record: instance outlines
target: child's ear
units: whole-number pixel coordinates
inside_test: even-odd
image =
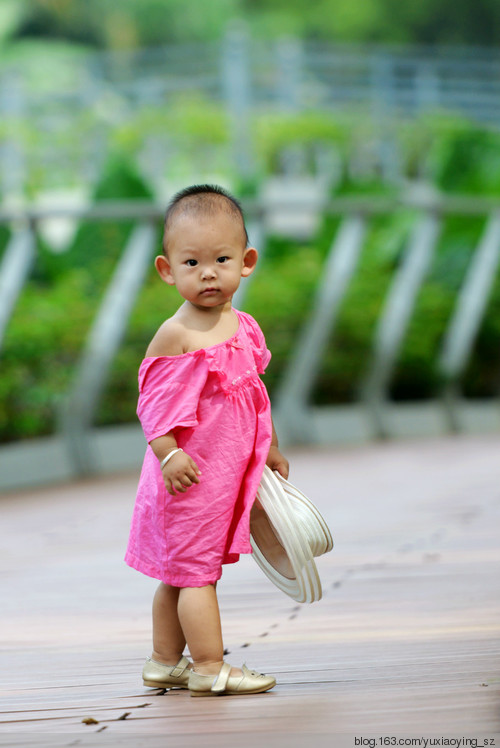
[[[258,257],[258,253],[256,249],[252,247],[249,247],[245,249],[243,257],[243,265],[241,275],[243,277],[248,277],[252,273],[255,268],[257,261]]]
[[[155,258],[154,264],[157,271],[163,281],[170,285],[175,285],[175,281],[172,274],[170,265],[166,256],[164,255],[160,255]]]

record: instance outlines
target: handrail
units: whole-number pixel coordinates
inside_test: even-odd
[[[415,195],[405,192],[401,195],[389,196],[349,196],[333,197],[321,205],[321,213],[335,216],[351,213],[374,215],[388,213],[402,207],[445,215],[458,214],[470,216],[489,214],[500,207],[500,197],[492,196],[471,196],[460,194]],[[74,206],[38,206],[30,205],[10,207],[0,207],[0,223],[8,223],[16,221],[26,221],[34,223],[48,218],[73,218],[77,220],[95,221],[118,220],[161,220],[165,212],[165,205],[145,200],[129,200],[101,200],[90,205]],[[269,210],[292,210],[303,207],[303,200],[287,198],[282,200],[273,199],[271,206],[265,206],[259,199],[243,199],[242,203],[248,217],[261,218]]]
[[[157,220],[163,217],[165,212],[165,206],[151,202],[151,200],[127,199],[125,200],[107,200],[99,201],[89,205],[73,206],[65,205],[39,206],[27,204],[10,207],[0,207],[0,222],[5,223],[22,220],[26,220],[35,223],[44,219],[61,218],[72,218],[76,220],[96,221],[119,220]]]
[[[275,404],[280,424],[284,424],[285,439],[296,441],[315,438],[315,424],[309,399],[325,348],[330,338],[351,279],[355,273],[370,217],[410,207],[415,210],[417,222],[403,264],[394,277],[381,312],[374,341],[373,356],[361,403],[372,420],[371,434],[391,434],[391,423],[387,416],[387,390],[412,312],[439,234],[442,216],[454,214],[485,217],[486,223],[482,238],[473,254],[446,331],[438,364],[448,384],[442,394],[448,407],[448,427],[461,428],[457,412],[459,405],[452,390],[469,361],[500,259],[500,201],[497,197],[437,196],[405,193],[399,196],[332,198],[321,210],[323,214],[342,216],[320,279],[310,314],[299,334],[278,389]],[[38,223],[48,218],[71,217],[80,220],[102,220],[133,221],[136,226],[118,263],[95,318],[69,390],[60,426],[71,453],[74,474],[87,474],[97,469],[99,459],[92,452],[88,438],[99,398],[107,382],[113,359],[125,333],[127,322],[153,252],[154,236],[164,215],[164,207],[150,201],[121,200],[101,202],[77,208],[64,206],[42,207],[28,205],[0,209],[0,221],[12,226],[13,234],[0,265],[0,342],[35,256],[35,233]],[[265,244],[266,212],[282,207],[289,211],[302,204],[284,200],[265,205],[257,200],[243,200],[251,240],[262,249]],[[235,304],[243,307],[247,284],[242,287]]]

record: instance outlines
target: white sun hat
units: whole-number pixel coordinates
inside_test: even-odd
[[[320,600],[322,595],[321,583],[314,558],[331,550],[333,546],[332,536],[326,522],[312,502],[300,491],[276,472],[265,466],[255,503],[252,509],[250,523],[250,539],[254,559],[272,582],[281,590],[298,602],[312,602]]]

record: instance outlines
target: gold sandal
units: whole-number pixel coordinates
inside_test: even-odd
[[[268,691],[276,685],[276,680],[273,676],[265,675],[249,669],[243,664],[242,669],[243,674],[239,676],[230,676],[231,665],[224,662],[218,675],[204,675],[191,670],[189,674],[188,687],[192,696],[208,696],[253,694]]]
[[[169,666],[158,662],[149,657],[146,660],[142,674],[143,682],[145,686],[155,688],[187,688],[190,671],[189,666],[191,662],[183,655],[176,666]]]

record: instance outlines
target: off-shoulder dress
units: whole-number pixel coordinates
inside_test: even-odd
[[[128,565],[150,576],[177,587],[198,587],[213,583],[221,577],[223,564],[236,562],[242,553],[250,553],[249,517],[272,440],[272,423],[269,397],[259,375],[263,374],[271,356],[259,326],[250,315],[236,310],[239,322],[237,333],[222,343],[176,356],[149,357],[144,359],[139,370],[139,398],[137,411],[148,444],[139,483],[125,560]],[[173,430],[178,444],[194,459],[201,471],[200,483],[172,497],[166,490],[159,463],[148,443]]]

